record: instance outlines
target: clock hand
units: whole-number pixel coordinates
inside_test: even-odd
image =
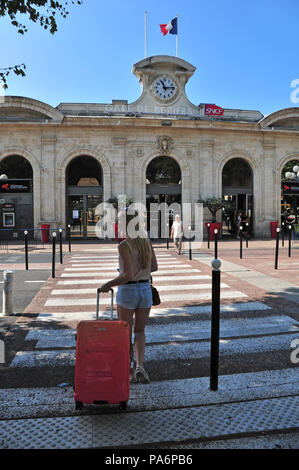
[[[166,87],[164,82],[163,82],[161,78],[160,81],[161,82],[164,89],[165,90],[168,88]]]

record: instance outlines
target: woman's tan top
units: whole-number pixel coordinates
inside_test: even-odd
[[[134,245],[134,241],[125,240],[121,242],[121,244],[126,243],[129,247],[132,259],[133,268],[134,276],[132,280],[134,281],[141,280],[149,280],[151,275],[151,258],[149,261],[148,265],[145,269],[141,269],[140,267],[139,260],[139,253],[137,249]],[[121,275],[124,272],[121,258],[119,256],[119,271]]]

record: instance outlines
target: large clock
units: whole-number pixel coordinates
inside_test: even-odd
[[[178,87],[174,81],[170,78],[164,75],[162,75],[154,80],[151,87],[151,91],[154,96],[158,101],[162,102],[166,102],[170,101],[175,98],[178,92]]]

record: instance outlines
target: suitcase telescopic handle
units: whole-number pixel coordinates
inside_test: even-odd
[[[100,319],[99,318],[99,303],[101,288],[98,288],[97,291],[96,312],[96,320]],[[113,319],[113,313],[114,295],[114,291],[111,287],[110,289],[111,295],[111,304],[110,317],[112,321]]]

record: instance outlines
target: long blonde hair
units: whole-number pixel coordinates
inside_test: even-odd
[[[150,262],[151,258],[151,245],[149,240],[148,235],[143,225],[141,227],[139,221],[136,225],[136,231],[141,234],[133,237],[129,237],[127,230],[127,237],[132,241],[133,245],[138,251],[139,264],[141,269],[146,269]],[[139,216],[138,211],[133,214],[128,214],[126,211],[126,231],[131,220]]]

